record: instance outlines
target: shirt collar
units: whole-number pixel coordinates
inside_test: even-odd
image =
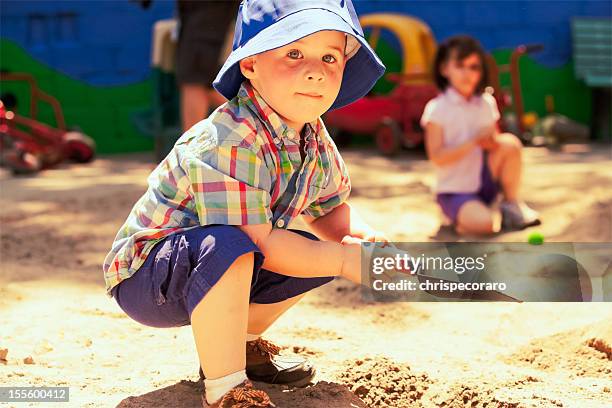
[[[453,87],[449,85],[445,91],[445,95],[453,102],[458,103],[464,103],[469,104],[474,103],[478,101],[478,99],[476,95],[472,95],[469,100],[467,99],[462,95]]]
[[[263,98],[260,93],[256,90],[248,80],[244,80],[241,85],[238,91],[238,99],[249,106],[266,125],[271,132],[275,143],[279,146],[286,138],[299,144],[299,139],[296,131],[287,125],[282,119]],[[302,133],[307,143],[311,137],[317,138],[322,128],[320,116],[313,121],[305,124]]]

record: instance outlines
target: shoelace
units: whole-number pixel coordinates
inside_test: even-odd
[[[269,396],[265,391],[253,389],[252,383],[246,381],[243,386],[237,387],[232,389],[225,394],[220,402],[220,406],[222,407],[228,402],[232,408],[267,408],[271,403]]]
[[[268,341],[260,338],[248,344],[257,351],[260,351],[263,355],[267,354],[271,355],[275,355],[279,353],[281,349],[280,347],[275,345]]]

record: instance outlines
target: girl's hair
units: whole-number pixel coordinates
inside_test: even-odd
[[[482,68],[481,75],[481,79],[475,91],[476,94],[482,94],[488,84],[488,74],[486,64],[487,60],[485,52],[478,40],[468,35],[457,35],[446,39],[438,48],[434,64],[434,77],[437,87],[442,91],[446,90],[449,84],[448,79],[441,74],[440,70],[442,65],[447,63],[454,51],[456,57],[460,61],[472,54],[476,53],[480,57]]]

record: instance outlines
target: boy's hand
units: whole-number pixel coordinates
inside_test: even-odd
[[[367,235],[362,238],[366,241],[373,242],[379,242],[390,243],[390,241],[386,235],[382,232],[378,231],[373,231],[373,232]],[[387,245],[383,245],[383,247],[385,246]]]
[[[349,235],[345,235],[341,241],[341,244],[345,245],[350,244],[359,244],[364,241],[363,239],[353,236]]]
[[[390,243],[390,240],[386,237],[384,233],[377,231],[373,231],[370,233],[359,236],[355,235],[348,235],[344,236],[341,242],[343,244],[349,243],[372,242],[377,242]]]
[[[362,239],[347,235],[341,240],[345,248],[345,258],[343,264],[342,276],[356,283],[368,285],[368,283],[363,283],[361,273],[361,258],[362,250],[366,251],[364,260],[369,266],[372,256],[383,257],[394,257],[398,254],[403,256],[404,254],[409,255],[404,251],[400,250],[388,241],[379,241],[366,247],[363,246],[363,242],[369,242]],[[412,274],[411,266],[403,266],[390,269],[377,276],[384,281],[391,282],[400,274]]]

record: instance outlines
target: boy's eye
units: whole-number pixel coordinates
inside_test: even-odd
[[[333,55],[329,54],[328,54],[324,56],[323,59],[325,62],[332,63],[336,61],[336,59]],[[327,58],[328,57],[330,58]]]
[[[302,53],[298,50],[292,50],[288,52],[287,56],[288,56],[293,59],[297,59],[300,58],[301,54]]]

